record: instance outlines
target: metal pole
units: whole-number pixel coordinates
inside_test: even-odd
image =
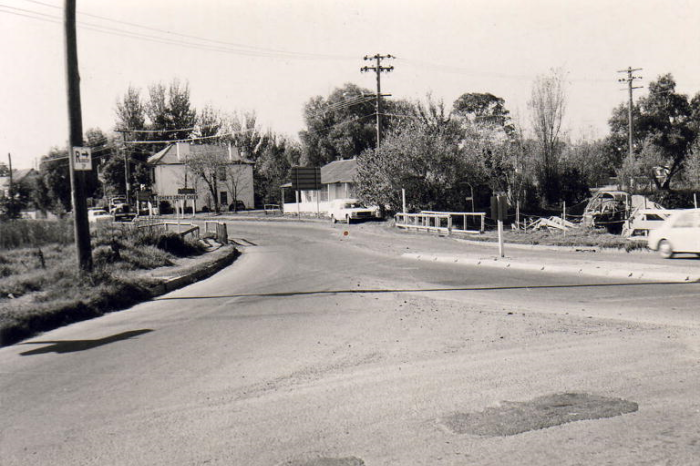
[[[84,193],[85,180],[83,171],[76,173],[73,147],[79,147],[83,145],[81,104],[80,95],[80,81],[78,65],[76,25],[76,0],[66,0],[64,12],[65,51],[66,65],[67,96],[69,128],[69,162],[72,193],[74,225],[78,261],[80,270],[84,272],[92,271],[92,261],[89,226],[87,215],[87,205]]]
[[[407,213],[406,206],[406,193],[404,188],[402,188],[402,211],[404,214]]]

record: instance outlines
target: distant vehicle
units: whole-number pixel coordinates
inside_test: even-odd
[[[129,222],[133,220],[136,216],[136,214],[131,208],[128,204],[120,204],[112,209],[111,214],[116,222]]]
[[[246,207],[242,200],[236,200],[235,203],[236,204],[232,203],[229,205],[229,211],[241,211],[246,209]]]
[[[332,222],[335,223],[339,221],[343,221],[348,224],[356,220],[365,220],[379,217],[379,211],[378,207],[366,207],[356,199],[339,199],[331,201],[328,213]]]
[[[700,254],[700,209],[687,209],[673,212],[658,228],[649,232],[647,244],[650,250],[658,251],[663,258],[671,258],[677,253],[691,253]]]
[[[111,214],[104,209],[100,208],[89,208],[88,211],[88,221],[91,223],[95,223],[105,221],[111,221],[113,218]]]
[[[115,196],[110,199],[109,207],[109,211],[112,212],[119,207],[120,207],[127,204],[125,196]]]

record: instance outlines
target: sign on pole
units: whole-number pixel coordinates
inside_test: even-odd
[[[497,221],[498,233],[499,255],[500,257],[504,257],[503,232],[503,222],[507,217],[508,205],[506,196],[493,196],[491,199],[491,218]]]
[[[73,147],[74,166],[74,170],[79,171],[92,171],[92,159],[91,148],[85,147]]]
[[[291,179],[292,189],[296,191],[305,190],[321,190],[321,171],[320,167],[292,167]]]

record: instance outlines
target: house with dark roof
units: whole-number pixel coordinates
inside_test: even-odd
[[[211,145],[197,145],[186,143],[175,143],[148,158],[148,163],[151,167],[152,187],[156,201],[166,201],[175,207],[176,201],[183,197],[182,190],[193,190],[193,194],[186,195],[194,205],[194,211],[213,210],[215,202],[210,187],[201,177],[192,172],[191,159],[204,156],[226,161],[217,170],[217,190],[216,194],[222,210],[227,210],[236,202],[241,203],[247,208],[254,208],[253,167],[254,163],[241,156],[237,148],[233,146]]]
[[[296,202],[284,204],[284,212],[296,212],[327,213],[333,200],[340,199],[348,199],[356,197],[356,184],[355,179],[357,171],[357,160],[354,158],[351,159],[341,160],[334,161],[321,167],[321,190],[309,190],[299,191]],[[291,189],[291,182],[282,186],[283,189]]]
[[[27,169],[12,169],[12,179],[8,176],[0,176],[0,198],[9,196],[11,182],[18,185],[23,182],[27,182],[30,178],[38,176],[39,174],[36,169],[31,168]]]

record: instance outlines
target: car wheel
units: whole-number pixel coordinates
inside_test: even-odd
[[[345,219],[346,223],[346,224],[350,224],[351,222],[350,216],[348,215],[347,214]]]
[[[663,240],[659,243],[658,248],[659,254],[660,254],[662,258],[669,259],[667,258],[672,258],[674,254],[673,248],[670,242],[666,240]]]
[[[331,221],[333,224],[337,223],[337,219],[333,216],[335,215],[331,215]]]

